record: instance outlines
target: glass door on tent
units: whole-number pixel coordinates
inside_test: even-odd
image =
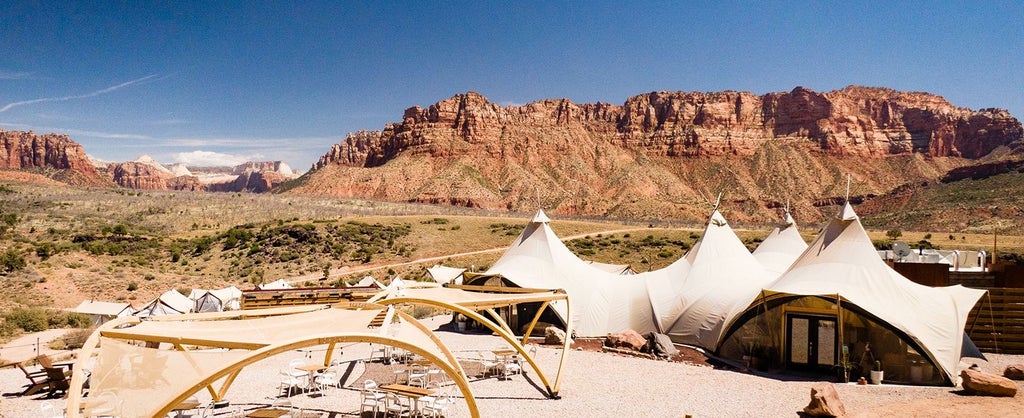
[[[829,369],[837,364],[838,346],[838,336],[837,321],[835,316],[788,313],[786,317],[786,362],[787,368],[808,370]]]

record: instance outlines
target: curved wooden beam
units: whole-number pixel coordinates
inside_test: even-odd
[[[556,384],[553,388],[547,378],[534,359],[512,334],[504,328],[476,312],[461,305],[432,299],[403,296],[376,301],[377,304],[390,305],[405,303],[431,306],[458,312],[484,325],[499,335],[527,360],[531,367],[535,371],[548,392],[547,396],[557,398],[558,388],[562,367],[567,357],[568,345],[564,348],[556,379]]]

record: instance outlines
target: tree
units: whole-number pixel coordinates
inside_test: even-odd
[[[894,230],[889,230],[886,232],[886,236],[891,240],[895,240],[901,237],[902,235],[902,231],[897,229],[892,229]]]

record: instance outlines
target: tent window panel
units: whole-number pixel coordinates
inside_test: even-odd
[[[817,361],[819,365],[836,365],[836,360],[835,356],[836,336],[835,321],[827,320],[818,320],[818,327]]]
[[[874,320],[854,311],[844,309],[844,343],[851,348],[850,359],[864,376],[873,369],[875,361],[879,361],[885,373],[885,381],[894,383],[939,385],[943,383],[941,374],[921,353],[901,339],[899,335],[887,328],[880,325]]]
[[[809,320],[804,318],[793,318],[790,339],[790,343],[792,347],[797,348],[807,347],[809,344]],[[808,351],[801,349],[792,349],[789,361],[792,363],[803,364],[808,364],[809,360]]]

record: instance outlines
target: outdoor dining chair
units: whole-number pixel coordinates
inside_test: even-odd
[[[422,408],[422,414],[432,417],[440,417],[444,415],[447,410],[455,401],[447,393],[443,393],[425,404]]]
[[[292,394],[292,390],[296,388],[301,389],[303,385],[301,379],[293,374],[289,369],[282,369],[280,372],[280,379],[279,394],[283,393],[289,398]]]
[[[408,400],[403,397],[393,393],[386,393],[386,414],[390,415],[394,414],[396,416],[411,416],[412,411]]]
[[[337,371],[338,363],[334,362],[328,368],[321,372],[316,373],[314,377],[314,384],[321,393],[328,387],[340,388],[340,378]]]
[[[360,416],[367,410],[371,410],[375,417],[381,410],[386,409],[386,396],[382,393],[376,390],[377,386],[375,382],[371,380],[364,381],[364,388],[361,392],[361,399]]]

